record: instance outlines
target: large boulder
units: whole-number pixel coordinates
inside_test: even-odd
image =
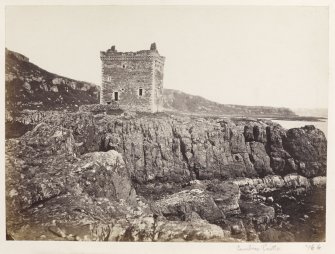
[[[62,193],[72,192],[74,189],[84,191],[93,196],[122,199],[127,199],[135,193],[131,183],[130,176],[122,157],[118,152],[114,151],[88,153],[80,157],[77,151],[77,147],[71,129],[67,129],[62,127],[50,126],[44,123],[41,123],[18,140],[8,140],[6,149],[7,155],[6,160],[8,195],[9,198],[14,197],[19,200],[20,208],[25,208],[30,206],[37,202],[42,202]]]
[[[80,161],[74,165],[74,170],[71,175],[76,183],[79,183],[80,188],[91,196],[95,197],[114,198],[118,200],[122,199],[128,201],[135,197],[135,191],[132,185],[129,173],[124,163],[122,156],[117,151],[112,150],[105,152],[97,152],[84,154],[80,159]]]
[[[31,156],[39,157],[58,156],[56,155],[66,154],[75,156],[77,151],[73,134],[72,130],[65,128],[61,126],[51,126],[45,123],[40,123],[32,130],[23,135],[19,141],[17,153],[18,155],[27,156],[26,152]],[[27,152],[23,147],[30,148]],[[33,150],[33,154],[29,154]]]
[[[155,205],[162,215],[163,215],[171,220],[184,220],[189,217],[192,212],[196,212],[201,218],[213,222],[225,218],[224,214],[218,207],[213,199],[210,194],[203,190],[199,189],[193,189],[189,190],[184,190],[180,192],[167,196],[155,202]]]
[[[11,211],[24,209],[44,200],[46,200],[66,192],[66,177],[70,164],[76,160],[77,155],[75,141],[71,130],[61,127],[52,126],[42,123],[35,127],[32,131],[27,132],[21,139],[11,139],[6,142],[6,196],[8,207]]]
[[[327,141],[325,136],[323,132],[311,125],[301,128],[296,128],[288,130],[286,134],[286,138],[283,140],[283,144],[286,151],[288,151],[295,160],[299,166],[299,173],[305,176],[310,177],[321,175],[326,175],[327,148]]]
[[[35,228],[34,224],[47,223],[58,218],[65,223],[72,218],[76,224],[82,219],[76,216],[77,208],[81,214],[80,206],[91,203],[92,207],[86,207],[83,211],[94,217],[102,204],[95,203],[97,199],[103,198],[105,203],[125,202],[129,205],[136,205],[136,194],[131,182],[130,175],[120,154],[116,151],[87,153],[81,156],[77,153],[77,147],[71,130],[60,126],[50,126],[44,123],[37,126],[19,139],[11,139],[6,142],[6,210],[7,230],[15,235],[15,239],[23,239],[28,236],[22,225],[27,224],[27,228],[31,227]],[[116,209],[114,205],[109,214],[114,215],[123,209]],[[40,214],[33,218],[32,214]]]

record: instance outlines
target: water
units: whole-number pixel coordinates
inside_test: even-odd
[[[282,120],[275,120],[271,119],[272,121],[277,123],[281,125],[282,127],[286,129],[297,128],[302,127],[306,125],[313,125],[317,128],[324,132],[324,133],[327,138],[327,124],[328,124],[327,120],[323,121],[300,121]]]

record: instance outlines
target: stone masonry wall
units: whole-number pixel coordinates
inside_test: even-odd
[[[114,47],[113,50],[108,50],[105,52],[101,52],[102,68],[102,79],[101,102],[103,104],[111,103],[116,100],[115,95],[116,91],[118,94],[118,102],[121,109],[128,110],[152,112],[156,112],[161,110],[162,106],[163,72],[164,58],[160,56],[156,50],[146,50],[135,52],[117,52]],[[142,90],[142,94],[140,94],[140,89]]]
[[[155,62],[154,73],[155,95],[154,100],[155,110],[158,111],[162,111],[163,107],[163,68],[164,68],[163,64],[157,61]]]
[[[151,77],[152,67],[150,61],[136,60],[128,60],[115,60],[108,62],[103,65],[103,102],[114,101],[113,94],[114,92],[118,92],[119,101],[120,107],[125,107],[128,109],[134,108],[140,110],[147,111],[151,111],[151,98],[152,94]],[[139,88],[143,88],[143,96],[139,96]]]

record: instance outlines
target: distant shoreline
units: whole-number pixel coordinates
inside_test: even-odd
[[[275,120],[292,121],[299,121],[316,122],[324,122],[328,120],[329,119],[325,117],[321,117],[305,116],[276,116],[274,117],[264,117],[267,119]]]

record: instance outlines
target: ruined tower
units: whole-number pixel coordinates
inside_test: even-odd
[[[165,58],[159,54],[155,43],[151,43],[150,50],[143,50],[135,52],[118,52],[113,46],[105,52],[103,51],[99,53],[102,61],[102,85],[100,99],[100,104],[119,104],[120,108],[126,110],[130,110],[150,112],[157,112],[162,110],[163,77],[164,71],[164,64]]]

